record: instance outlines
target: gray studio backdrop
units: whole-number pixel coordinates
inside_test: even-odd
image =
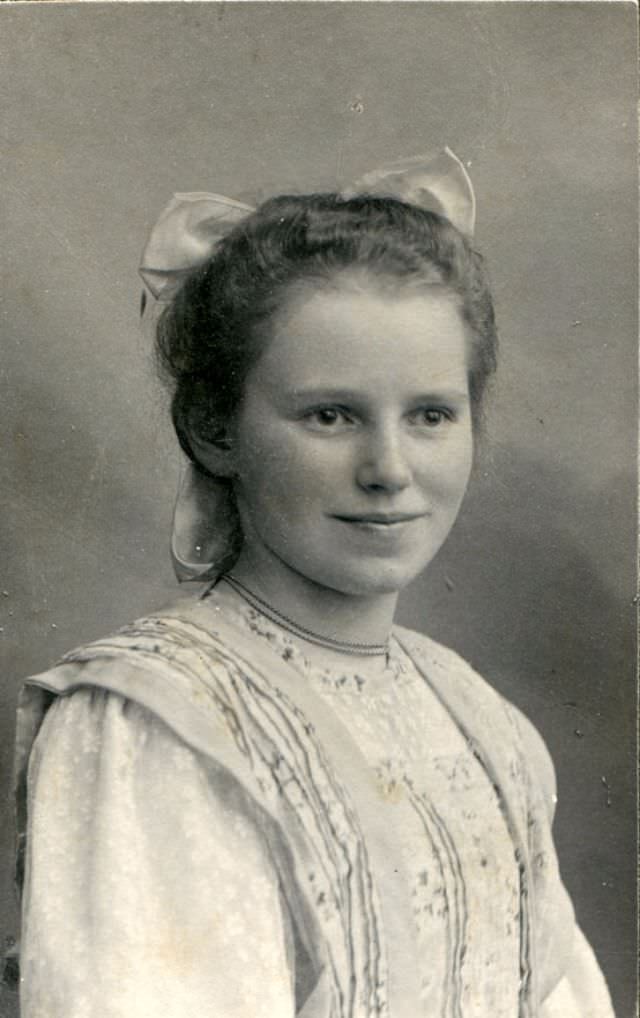
[[[563,874],[610,983],[620,1018],[634,1014],[634,656],[633,652],[635,379],[635,7],[618,2],[574,4],[3,4],[0,9],[2,132],[2,399],[0,641],[3,657],[0,713],[2,938],[17,933],[10,870],[10,776],[15,700],[21,676],[44,668],[72,645],[100,634],[162,602],[174,588],[165,544],[179,462],[150,362],[150,340],[139,331],[137,260],[148,227],[174,190],[213,190],[246,199],[285,189],[332,188],[389,159],[448,144],[467,162],[479,199],[478,241],[491,263],[501,327],[502,368],[473,484],[457,528],[430,571],[402,600],[401,620],[455,646],[528,713],[543,732],[557,764],[560,797],[556,833]],[[3,1018],[15,1012],[6,993],[0,1003]]]

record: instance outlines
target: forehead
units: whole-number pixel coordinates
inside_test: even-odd
[[[295,388],[339,382],[364,386],[396,381],[443,379],[466,384],[468,335],[457,296],[441,286],[384,288],[373,282],[349,281],[320,287],[306,284],[293,291],[272,319],[267,346],[255,368],[256,380],[271,387]]]

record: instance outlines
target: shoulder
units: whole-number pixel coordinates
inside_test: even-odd
[[[485,710],[492,711],[499,715],[509,715],[512,705],[464,658],[452,648],[436,641],[425,634],[400,626],[394,626],[394,633],[400,643],[413,659],[415,664],[427,673],[429,678],[446,699],[453,693],[457,701],[465,703],[472,711]]]
[[[161,610],[139,618],[111,635],[80,646],[66,654],[55,667],[27,679],[22,690],[19,709],[28,742],[54,700],[73,698],[77,704],[76,691],[89,689],[101,694],[90,699],[95,709],[100,710],[106,695],[144,709],[144,716],[159,719],[184,742],[223,765],[244,773],[247,766],[247,754],[240,723],[236,692],[233,680],[234,657],[232,648],[213,638],[198,607],[198,595],[179,599]],[[74,711],[65,708],[64,713],[70,717]],[[90,700],[84,696],[85,707]]]
[[[187,654],[195,647],[200,648],[206,629],[200,613],[201,597],[193,594],[174,598],[160,609],[155,609],[128,622],[112,632],[72,648],[51,668],[26,680],[41,685],[52,684],[54,693],[60,691],[58,687],[68,687],[73,684],[73,676],[81,674],[87,679],[93,671],[86,666],[100,663],[103,667],[103,673],[118,677],[118,685],[126,684],[137,673],[146,671],[169,674],[184,669]]]
[[[80,685],[70,689],[68,693],[54,698],[48,707],[34,739],[31,768],[44,755],[53,755],[55,766],[62,767],[101,756],[117,759],[121,756],[133,766],[142,755],[155,756],[159,760],[168,759],[169,752],[176,744],[175,736],[161,718],[137,702],[109,689],[88,685]]]
[[[413,658],[414,662],[426,672],[444,700],[455,708],[455,712],[470,721],[472,728],[478,731],[484,730],[488,734],[497,728],[514,742],[526,773],[542,795],[548,814],[552,815],[556,797],[556,779],[554,765],[543,738],[531,720],[514,704],[495,689],[472,665],[453,649],[438,642],[426,635],[397,625],[394,630],[400,642]]]

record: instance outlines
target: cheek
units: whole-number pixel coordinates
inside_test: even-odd
[[[460,432],[437,448],[430,451],[430,455],[425,459],[421,472],[422,484],[444,500],[459,502],[465,493],[470,476],[473,459],[473,440],[470,429],[464,433]]]
[[[329,501],[333,486],[344,487],[343,473],[340,457],[336,456],[335,449],[313,447],[310,443],[293,440],[287,429],[271,429],[262,433],[257,441],[245,445],[237,466],[238,488],[249,511],[276,514],[279,519],[292,521],[305,517],[316,503]]]
[[[468,483],[472,468],[474,453],[474,447],[473,434],[471,428],[464,440],[460,442],[459,448],[455,452],[452,458],[452,467],[455,478],[455,483],[465,489]]]

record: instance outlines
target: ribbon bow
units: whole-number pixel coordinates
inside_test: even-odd
[[[156,300],[166,303],[172,299],[186,275],[209,259],[220,241],[230,230],[254,211],[253,207],[218,194],[204,192],[176,193],[160,216],[152,230],[143,252],[139,271],[147,288]],[[340,192],[345,199],[361,194],[393,197],[444,216],[466,236],[472,237],[475,224],[475,198],[471,181],[463,164],[448,147],[436,154],[412,157],[388,164],[367,174]]]
[[[144,248],[139,271],[148,290],[158,302],[170,302],[189,273],[209,260],[219,242],[239,223],[256,210],[252,207],[227,197],[207,192],[176,193],[158,219]],[[171,552],[174,569],[179,580],[209,581],[218,577],[241,545],[240,523],[229,483],[215,478],[189,462],[182,476],[174,512]],[[340,192],[344,199],[363,194],[392,197],[444,216],[465,236],[471,237],[474,233],[476,204],[472,184],[463,164],[448,147],[440,152],[402,159],[368,173]]]

